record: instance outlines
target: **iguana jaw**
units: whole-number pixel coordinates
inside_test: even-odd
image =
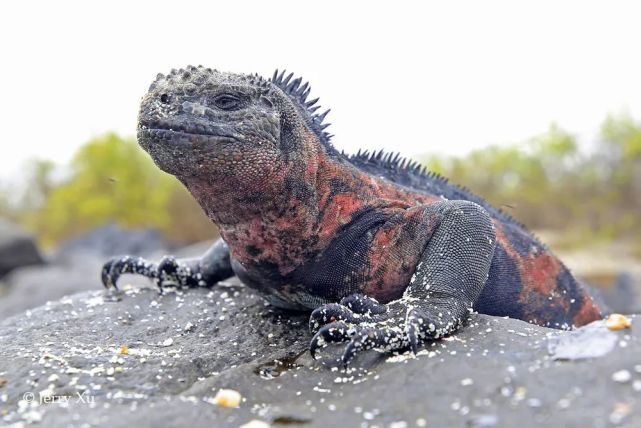
[[[138,134],[140,140],[149,140],[145,145],[156,144],[168,144],[182,146],[189,148],[195,148],[201,146],[206,146],[210,153],[218,145],[224,143],[241,143],[236,138],[229,136],[209,134],[205,133],[191,132],[172,128],[168,129],[158,128],[145,128],[140,130]]]
[[[149,131],[148,135],[152,138],[156,138],[160,140],[174,140],[176,136],[188,136],[192,142],[197,142],[202,136],[211,137],[237,139],[230,131],[221,126],[215,126],[209,123],[196,124],[191,121],[185,120],[179,121],[141,120],[139,127],[139,131]]]
[[[138,130],[138,142],[150,155],[159,168],[166,172],[179,177],[195,175],[199,173],[198,165],[210,164],[212,158],[226,157],[225,153],[233,153],[238,151],[238,147],[242,145],[241,141],[231,136],[197,132],[191,129],[182,129],[178,126],[165,128],[155,127],[151,128],[141,125]]]

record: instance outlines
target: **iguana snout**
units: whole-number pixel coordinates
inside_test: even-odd
[[[190,66],[184,69],[173,70],[167,75],[159,74],[142,100],[139,113],[138,132],[138,141],[161,169],[180,178],[196,177],[238,185],[253,183],[259,178],[264,179],[265,175],[278,166],[281,141],[281,114],[275,99],[277,95],[269,81],[256,76],[220,72],[207,68]]]

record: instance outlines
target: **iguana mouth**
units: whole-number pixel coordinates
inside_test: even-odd
[[[139,125],[139,131],[153,137],[161,139],[172,139],[176,137],[186,137],[190,139],[221,140],[238,140],[233,136],[228,134],[218,127],[197,124],[187,125],[163,122],[152,122],[150,123]]]
[[[160,140],[178,140],[178,142],[192,143],[219,142],[225,141],[230,142],[236,142],[238,141],[235,137],[211,134],[207,134],[169,129],[156,128],[150,129],[151,128],[143,129],[142,128],[138,131],[149,137]]]

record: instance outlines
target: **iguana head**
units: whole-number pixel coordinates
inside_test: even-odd
[[[266,183],[287,175],[303,173],[301,168],[311,154],[309,145],[319,149],[319,144],[329,137],[323,130],[322,121],[325,115],[314,115],[314,102],[305,101],[309,92],[308,84],[300,85],[300,79],[292,80],[276,73],[270,81],[256,75],[245,75],[220,72],[207,68],[190,66],[185,69],[174,70],[168,75],[159,74],[142,101],[139,117],[138,138],[140,145],[149,153],[160,168],[184,181],[197,178],[215,184],[255,189]]]

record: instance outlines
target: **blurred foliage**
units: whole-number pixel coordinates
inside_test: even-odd
[[[114,222],[125,228],[156,228],[163,232],[168,239],[182,243],[211,238],[216,234],[214,227],[184,187],[173,177],[160,171],[146,153],[139,148],[134,139],[124,139],[114,134],[108,134],[90,141],[75,154],[66,178],[57,182],[54,177],[55,165],[49,161],[35,160],[29,166],[26,181],[27,185],[11,217],[16,217],[47,246],[86,232],[106,223]]]
[[[429,168],[470,189],[511,214],[531,229],[553,229],[564,235],[568,244],[583,244],[593,240],[630,239],[637,247],[637,252],[641,255],[641,163],[641,125],[626,115],[608,117],[603,123],[600,136],[595,146],[590,151],[580,150],[574,136],[554,125],[544,134],[518,145],[506,147],[492,146],[474,151],[463,157],[428,156],[423,160]]]

